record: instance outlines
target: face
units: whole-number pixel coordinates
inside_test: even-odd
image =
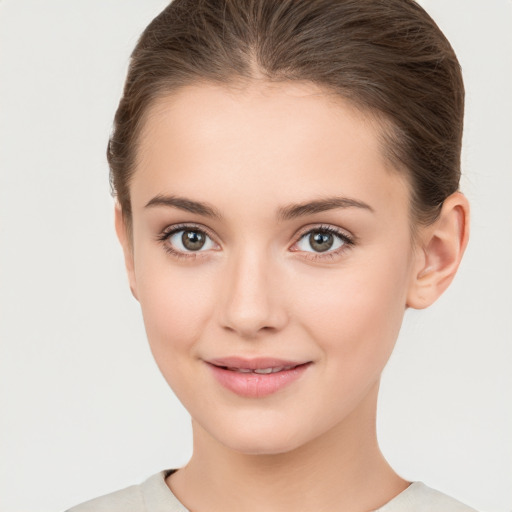
[[[150,346],[164,377],[192,416],[196,428],[223,445],[245,453],[280,453],[289,451],[346,424],[378,387],[379,378],[395,343],[405,309],[413,269],[414,249],[411,240],[408,185],[383,157],[377,125],[341,99],[336,100],[311,84],[293,83],[229,89],[212,85],[189,86],[157,102],[149,113],[142,135],[136,170],[130,189],[133,214],[133,243],[126,250],[131,287],[141,306]]]

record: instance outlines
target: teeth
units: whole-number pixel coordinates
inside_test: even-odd
[[[243,373],[247,373],[266,374],[275,373],[285,370],[283,371],[290,370],[296,366],[286,366],[274,367],[255,369],[228,367],[229,370],[238,372]]]
[[[269,368],[263,368],[259,369],[253,369],[254,373],[261,374],[269,374],[276,370],[277,369]]]
[[[296,366],[277,366],[270,368],[257,368],[253,370],[249,368],[229,368],[229,370],[242,373],[257,373],[261,375],[267,375],[270,373],[274,373],[281,372],[284,370],[290,370]]]

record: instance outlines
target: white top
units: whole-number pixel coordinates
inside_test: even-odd
[[[107,495],[99,497],[72,508],[65,512],[189,512],[175,496],[166,484],[165,478],[175,470],[166,470],[155,474],[139,485],[134,485]],[[430,488],[421,482],[413,482],[410,486],[386,504],[374,512],[476,512],[475,510],[440,492]]]

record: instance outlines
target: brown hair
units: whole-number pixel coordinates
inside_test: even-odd
[[[464,88],[459,64],[451,46],[430,16],[412,0],[175,0],[146,27],[133,52],[122,98],[118,107],[107,151],[111,174],[111,183],[128,223],[132,220],[129,189],[144,114],[156,99],[183,86],[200,82],[226,84],[263,78],[269,81],[309,81],[352,101],[355,105],[381,118],[386,154],[395,167],[405,168],[412,189],[412,209],[416,220],[426,223],[434,221],[445,198],[458,189],[460,176],[460,158],[464,103]]]

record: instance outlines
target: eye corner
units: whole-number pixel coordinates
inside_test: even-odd
[[[341,256],[355,244],[355,237],[340,228],[331,225],[319,224],[320,225],[308,226],[302,229],[298,234],[295,241],[289,249],[290,252],[299,253],[303,253],[303,258],[312,261],[324,261],[336,259]],[[310,237],[314,232],[318,233],[331,235],[334,239],[326,250],[322,251],[317,251],[310,245],[311,250],[300,248],[299,244],[308,236]]]
[[[216,242],[215,238],[206,227],[198,225],[194,223],[180,223],[167,226],[156,235],[157,242],[161,244],[166,252],[172,256],[179,259],[188,258],[192,260],[200,257],[202,258],[207,257],[207,253],[220,250],[220,245]],[[186,231],[200,233],[204,239],[203,244],[196,249],[188,248],[184,245],[185,240],[183,236]],[[175,240],[172,239],[181,234],[180,238]]]

